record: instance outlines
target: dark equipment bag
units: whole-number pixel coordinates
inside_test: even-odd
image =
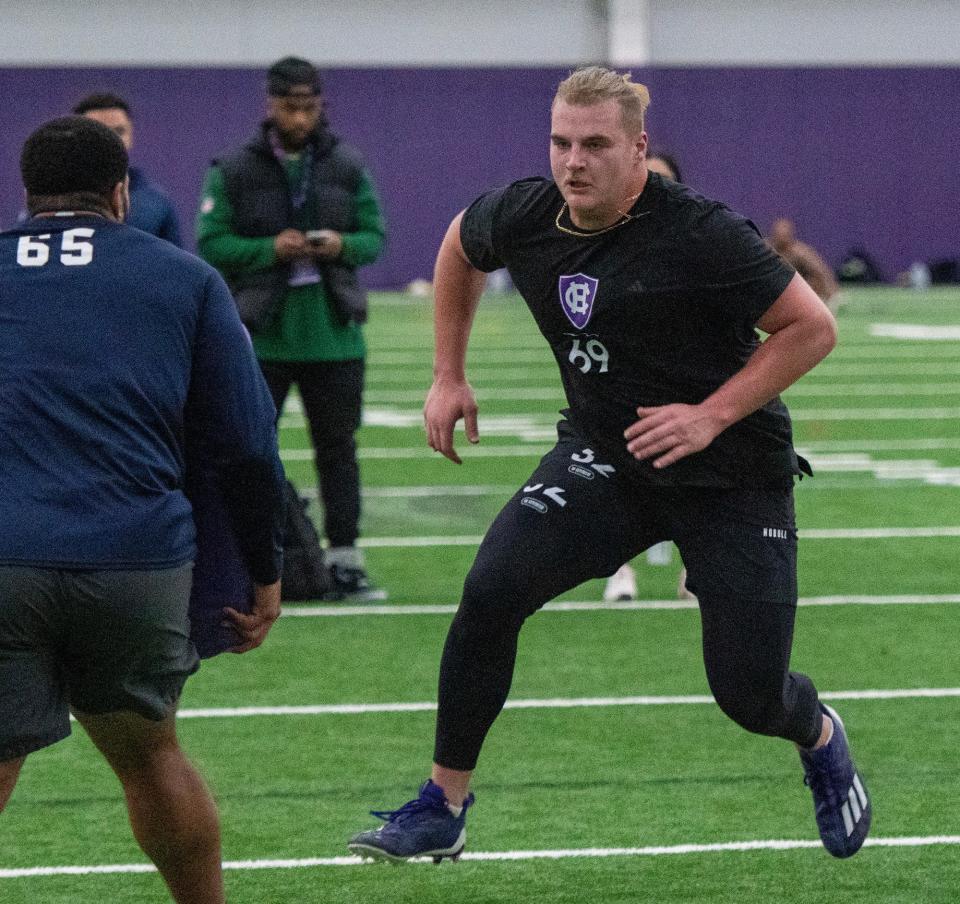
[[[320,599],[330,590],[330,577],[317,531],[307,511],[308,500],[300,496],[295,486],[287,479],[285,486],[286,519],[284,534],[284,563],[281,590],[282,599],[286,601],[300,601]]]

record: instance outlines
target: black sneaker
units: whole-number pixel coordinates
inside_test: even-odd
[[[804,782],[812,791],[815,807],[815,817],[824,847],[835,857],[844,858],[851,856],[859,850],[868,834],[872,817],[872,806],[864,785],[852,761],[843,723],[833,709],[821,703],[821,711],[833,721],[834,729],[831,739],[825,746],[817,750],[800,750],[800,757],[805,771]]]
[[[352,567],[334,563],[329,566],[330,578],[330,589],[324,598],[331,601],[370,601],[386,599],[386,592],[373,587],[365,570],[361,567]]]
[[[372,811],[372,815],[384,820],[386,825],[356,834],[348,843],[348,849],[366,859],[400,862],[419,855],[431,857],[439,864],[443,858],[458,859],[465,845],[466,836],[465,823],[467,810],[475,800],[471,793],[464,803],[459,816],[453,815],[442,789],[428,779],[421,787],[417,798],[395,811]]]

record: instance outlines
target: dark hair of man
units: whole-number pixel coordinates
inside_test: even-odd
[[[674,156],[667,152],[652,152],[647,155],[647,160],[656,159],[661,160],[668,168],[672,172],[674,181],[679,182],[683,181],[679,166]]]
[[[103,92],[105,93],[95,93],[88,95],[82,99],[73,107],[72,112],[78,115],[83,115],[91,111],[114,109],[120,109],[132,120],[131,110],[127,102],[116,94]]]
[[[111,198],[115,186],[125,178],[128,165],[128,156],[121,140],[113,131],[100,123],[80,115],[57,118],[42,125],[28,137],[21,152],[20,165],[23,182],[27,193],[27,207],[30,214],[63,210],[88,210],[109,213]]]
[[[275,97],[284,97],[294,93],[306,93],[317,95],[322,94],[322,82],[320,74],[316,67],[308,61],[301,58],[290,56],[282,59],[271,65],[267,73],[267,90],[269,95]]]

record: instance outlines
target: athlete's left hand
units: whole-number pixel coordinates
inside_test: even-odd
[[[663,406],[640,407],[636,410],[640,418],[624,431],[628,451],[638,460],[654,459],[653,466],[659,469],[670,465],[682,458],[706,448],[723,429],[723,425],[702,406],[677,403]]]

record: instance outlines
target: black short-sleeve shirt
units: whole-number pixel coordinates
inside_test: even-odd
[[[506,267],[552,350],[559,366],[573,425],[637,480],[660,485],[745,486],[780,482],[799,472],[787,409],[778,397],[722,432],[709,447],[660,470],[631,458],[622,433],[636,418],[636,407],[676,403],[699,403],[741,369],[760,343],[754,324],[785,290],[795,271],[765,244],[753,223],[720,203],[701,197],[684,186],[650,173],[644,190],[630,211],[631,219],[619,227],[586,235],[565,233],[558,225],[577,232],[554,182],[541,178],[525,179],[481,196],[464,212],[460,238],[467,258],[483,272]]]

